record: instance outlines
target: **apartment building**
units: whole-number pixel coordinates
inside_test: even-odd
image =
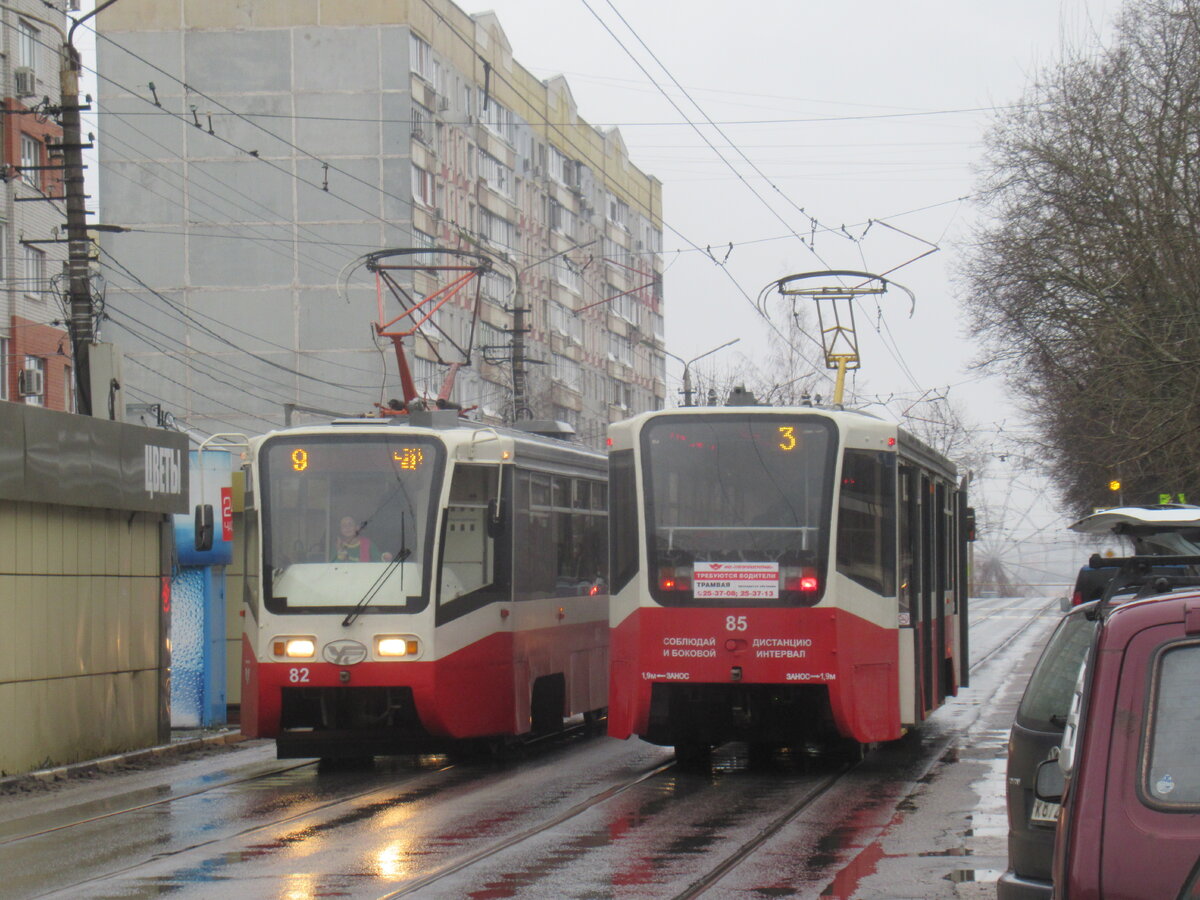
[[[539,80],[515,61],[500,22],[490,13],[471,16],[447,0],[196,2],[189,0],[122,0],[98,16],[100,202],[104,220],[132,231],[101,236],[100,266],[108,283],[106,336],[125,351],[125,398],[142,408],[152,404],[197,431],[262,431],[290,420],[372,411],[400,390],[390,346],[379,346],[370,327],[379,310],[376,288],[356,260],[388,248],[435,248],[479,252],[495,263],[482,282],[482,303],[467,290],[446,305],[406,347],[420,391],[436,395],[459,345],[474,344],[469,365],[458,372],[454,399],[494,423],[522,416],[563,420],[598,446],[608,422],[664,404],[661,184],[632,164],[618,129],[596,129],[581,118],[565,79]],[[403,273],[405,291],[417,302],[440,287],[437,272],[417,271]],[[513,336],[524,342],[525,365],[513,361]],[[525,377],[514,398],[514,375]]]
[[[57,123],[61,56],[66,19],[62,12],[39,0],[7,0],[0,12],[0,50],[3,54],[3,121],[0,167],[0,342],[0,399],[61,410],[74,410],[73,368],[70,341],[64,325],[62,270],[66,254],[65,233],[66,218],[61,165],[61,129]]]

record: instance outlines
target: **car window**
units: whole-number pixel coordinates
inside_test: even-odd
[[[1098,623],[1079,613],[1065,617],[1050,639],[1030,679],[1018,710],[1017,718],[1024,727],[1046,731],[1063,730],[1080,667],[1093,638]]]
[[[1200,705],[1196,701],[1196,685],[1200,683],[1200,643],[1177,644],[1158,655],[1148,717],[1150,729],[1149,751],[1144,757],[1143,789],[1152,802],[1177,807],[1200,807],[1200,754],[1195,750],[1200,737]]]

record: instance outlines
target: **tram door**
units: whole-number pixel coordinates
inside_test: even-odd
[[[935,646],[937,621],[935,599],[936,577],[936,553],[933,485],[930,479],[915,467],[901,466],[900,474],[901,492],[901,624],[912,628],[915,702],[916,717],[918,721],[934,707],[938,689]]]
[[[921,623],[920,634],[920,660],[924,706],[926,713],[934,708],[937,675],[934,665],[934,607],[933,603],[935,548],[933,521],[934,509],[931,480],[921,473],[918,477],[919,488],[918,494],[920,533],[918,541],[919,549]]]
[[[936,618],[934,654],[929,659],[937,684],[936,699],[938,706],[944,701],[951,687],[947,682],[945,664],[948,618],[946,598],[949,587],[947,580],[949,545],[946,510],[946,486],[940,482],[935,486],[931,497],[935,544],[934,565],[934,591],[933,598]]]

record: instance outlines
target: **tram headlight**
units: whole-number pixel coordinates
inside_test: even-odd
[[[419,641],[412,635],[378,635],[375,639],[376,656],[387,658],[415,657],[419,652]]]
[[[310,636],[284,636],[274,638],[272,644],[273,655],[278,658],[297,659],[310,659],[314,657],[316,652],[316,645],[315,638]]]

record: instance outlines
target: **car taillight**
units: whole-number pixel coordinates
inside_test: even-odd
[[[658,581],[659,589],[665,591],[690,591],[692,586],[692,572],[690,567],[660,567]]]
[[[793,591],[809,594],[818,592],[819,582],[815,568],[809,567],[798,568],[794,567],[785,567],[781,573],[782,586],[784,590]]]
[[[1083,601],[1083,597],[1081,591],[1076,590],[1071,599],[1071,605],[1074,606],[1080,605]]]

